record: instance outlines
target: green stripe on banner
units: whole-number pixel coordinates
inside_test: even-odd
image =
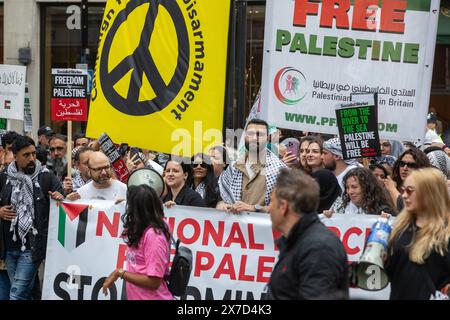
[[[58,233],[58,240],[64,248],[65,244],[65,232],[66,218],[66,214],[61,204],[59,207],[59,214]]]
[[[408,0],[407,3],[407,10],[410,11],[422,11],[429,12],[430,10],[431,4],[431,0]],[[382,7],[382,0],[377,1],[379,2],[378,6],[381,7]],[[355,0],[352,0],[351,1],[352,6]],[[316,2],[321,2],[321,0],[320,0]]]

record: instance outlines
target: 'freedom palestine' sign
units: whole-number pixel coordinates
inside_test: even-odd
[[[371,95],[356,95],[352,97],[353,103],[340,104],[340,109],[336,109],[336,116],[343,154],[344,160],[353,158],[370,157],[375,157],[380,155],[380,148],[378,128],[378,118],[377,111],[378,107],[377,100],[377,94]]]

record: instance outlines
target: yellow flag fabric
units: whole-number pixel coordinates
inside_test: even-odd
[[[105,131],[115,143],[127,143],[132,146],[185,156],[204,151],[209,147],[221,143],[225,92],[230,0],[210,1],[186,0],[107,0],[99,38],[99,47],[94,75],[87,129],[87,137],[97,138]]]

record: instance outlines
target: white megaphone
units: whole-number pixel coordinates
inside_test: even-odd
[[[128,187],[133,186],[144,184],[149,186],[154,189],[159,196],[163,195],[164,189],[164,181],[161,175],[153,169],[149,168],[141,168],[132,172],[132,173],[129,177],[127,184]]]
[[[365,247],[364,252],[356,266],[355,272],[356,274],[356,286],[364,290],[375,291],[384,289],[389,284],[389,279],[384,269],[384,262],[387,256],[388,242],[392,229],[387,218],[381,218],[373,225]]]

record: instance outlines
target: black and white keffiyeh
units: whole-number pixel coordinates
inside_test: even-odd
[[[78,171],[76,171],[73,176],[72,183],[73,183],[73,187],[72,188],[74,192],[76,191],[83,186],[91,181],[91,179],[88,179],[88,181],[84,181],[82,177],[80,172]]]
[[[219,185],[221,196],[224,202],[231,204],[241,200],[242,190],[243,172],[238,169],[233,165],[231,165],[219,176]],[[265,167],[266,183],[265,205],[269,205],[270,201],[270,195],[277,179],[280,169],[287,167],[281,160],[270,151],[266,149],[266,163]]]
[[[202,181],[195,189],[196,192],[204,199],[205,199],[206,193],[206,184]]]
[[[17,170],[16,161],[11,162],[7,169],[7,178],[12,187],[11,204],[16,212],[16,216],[12,221],[10,231],[13,231],[13,241],[17,241],[16,228],[16,224],[18,227],[18,232],[22,245],[21,250],[25,251],[26,236],[31,229],[34,235],[37,235],[37,231],[34,227],[34,221],[35,215],[34,211],[33,190],[33,184],[39,188],[38,177],[41,172],[48,172],[48,169],[42,166],[40,162],[36,159],[36,165],[34,173],[30,175],[27,175],[22,172]]]

